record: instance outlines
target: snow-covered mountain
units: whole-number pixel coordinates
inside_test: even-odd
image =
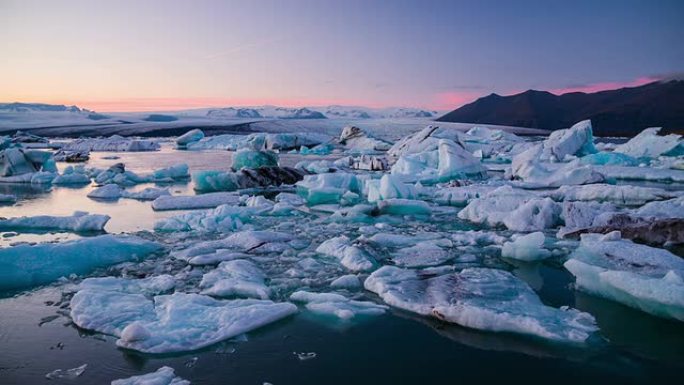
[[[206,112],[207,117],[220,119],[241,118],[270,119],[324,119],[327,117],[320,112],[307,108],[292,108],[269,106],[264,106],[260,107],[234,107],[211,109]]]

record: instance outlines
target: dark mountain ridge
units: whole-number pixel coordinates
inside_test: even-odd
[[[566,128],[581,120],[591,119],[595,134],[602,136],[631,136],[648,127],[663,127],[663,132],[671,132],[684,133],[684,80],[672,80],[665,82],[654,82],[642,86],[588,93],[576,92],[559,95],[544,91],[530,90],[518,94],[507,96],[491,94],[461,107],[442,116],[436,121],[483,124],[492,124],[536,128],[551,130]]]

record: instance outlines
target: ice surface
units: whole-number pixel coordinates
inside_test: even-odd
[[[142,375],[134,376],[124,379],[113,380],[110,385],[191,385],[190,381],[185,380],[175,375],[174,369],[167,366],[163,366],[156,371]]]
[[[547,258],[551,255],[550,251],[543,248],[545,238],[544,233],[540,232],[536,232],[517,237],[514,241],[504,243],[502,250],[502,256],[523,261],[535,261]]]
[[[250,261],[242,259],[230,260],[232,261],[221,262],[217,268],[205,274],[204,275],[200,284],[200,289],[202,289],[202,294],[218,297],[242,297],[262,299],[268,299],[270,295],[270,290],[265,283],[266,275],[257,265]]]
[[[605,177],[602,173],[598,172],[596,167],[582,164],[580,158],[573,161],[560,165],[553,163],[547,163],[544,159],[545,156],[550,156],[552,160],[555,159],[555,155],[550,155],[546,154],[546,149],[543,144],[531,148],[513,157],[511,168],[511,177],[522,180],[534,187],[559,187],[565,185],[579,185],[604,182]]]
[[[316,252],[326,255],[332,256],[338,259],[340,263],[349,270],[355,272],[364,272],[374,270],[377,266],[377,262],[374,257],[361,247],[354,245],[350,239],[346,236],[341,236],[332,238],[327,240],[316,248]]]
[[[6,218],[0,218],[0,231],[17,230],[15,231],[28,230],[57,230],[78,232],[103,231],[106,224],[111,218],[107,215],[89,214],[86,212],[76,211],[72,216],[52,216],[46,215],[26,217]]]
[[[626,154],[635,158],[646,157],[655,158],[662,155],[668,156],[679,155],[683,154],[681,136],[676,134],[671,134],[662,136],[658,135],[661,127],[653,127],[645,129],[627,142],[616,147],[614,151],[618,153]]]
[[[191,209],[214,208],[224,204],[233,205],[237,205],[240,201],[239,195],[235,193],[225,192],[216,192],[204,194],[185,196],[161,196],[152,202],[152,208],[155,210],[180,210]]]
[[[524,334],[559,342],[580,344],[586,342],[590,335],[598,330],[593,316],[573,309],[557,309],[544,305],[530,287],[523,281],[505,271],[486,268],[467,268],[458,273],[453,273],[437,276],[423,275],[418,271],[389,266],[384,266],[371,274],[364,283],[365,288],[377,294],[389,305],[425,316],[430,316],[466,327],[495,332],[506,332]]]
[[[84,289],[76,293],[71,301],[71,316],[75,324],[83,328],[117,336],[117,346],[147,353],[170,353],[196,350],[274,322],[295,313],[297,309],[295,305],[288,303],[276,303],[264,300],[217,300],[205,295],[180,293],[156,296],[151,300],[141,294],[132,294],[124,292]]]
[[[594,295],[613,300],[654,315],[684,321],[684,260],[666,250],[638,244],[620,238],[619,231],[605,235],[595,234],[582,234],[580,245],[571,255],[564,265],[576,278],[576,285],[578,289]]]
[[[412,268],[434,266],[443,264],[452,259],[456,256],[450,253],[446,248],[442,247],[443,242],[435,241],[421,241],[412,246],[401,248],[391,254],[391,259],[395,266]]]
[[[269,167],[273,167],[278,166],[278,156],[274,153],[270,151],[259,151],[247,149],[241,149],[233,154],[232,161],[232,169],[238,170],[244,167],[248,168]]]
[[[86,274],[96,268],[131,260],[141,259],[154,252],[161,250],[161,245],[132,236],[101,235],[96,237],[86,238],[60,243],[47,243],[35,245],[21,245],[0,249],[0,290],[8,290],[24,288],[45,284],[53,281],[63,276]]]
[[[347,320],[361,316],[371,316],[384,314],[388,307],[383,305],[379,305],[368,301],[364,301],[352,300],[340,294],[332,293],[316,293],[305,291],[296,291],[290,295],[290,300],[294,302],[304,303],[307,310],[320,315],[336,317],[340,319]]]
[[[198,242],[183,250],[171,254],[176,258],[192,262],[196,258],[205,258],[214,260],[219,254],[240,252],[241,253],[258,254],[273,251],[283,251],[291,248],[290,243],[296,239],[293,235],[281,232],[265,231],[240,231],[220,240]]]
[[[155,140],[126,138],[116,135],[106,138],[84,138],[78,139],[65,143],[61,148],[67,151],[90,152],[128,152],[151,151],[156,151],[160,149],[160,145]]]

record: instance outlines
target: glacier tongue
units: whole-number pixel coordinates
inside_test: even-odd
[[[518,333],[564,343],[582,344],[598,329],[592,316],[573,309],[558,309],[545,306],[527,284],[506,271],[484,268],[467,268],[458,273],[433,276],[414,270],[406,270],[390,266],[384,266],[371,274],[364,283],[366,289],[376,293],[389,305],[425,316],[430,316],[466,327],[489,331]]]

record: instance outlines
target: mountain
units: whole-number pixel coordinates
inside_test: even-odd
[[[210,109],[206,111],[206,116],[211,118],[224,119],[246,118],[263,119],[376,119],[422,118],[431,118],[438,114],[434,111],[430,111],[414,108],[373,108],[354,106],[334,106],[293,108],[269,106],[247,107],[233,107]]]
[[[488,95],[448,113],[436,121],[484,124],[492,124],[546,129],[550,130],[566,128],[579,121],[591,118],[595,134],[602,136],[627,136],[636,134],[645,128],[654,126],[663,127],[666,132],[684,132],[684,80],[672,80],[665,82],[654,82],[642,86],[590,93],[575,92],[557,95],[544,91],[529,90],[512,96]]]

